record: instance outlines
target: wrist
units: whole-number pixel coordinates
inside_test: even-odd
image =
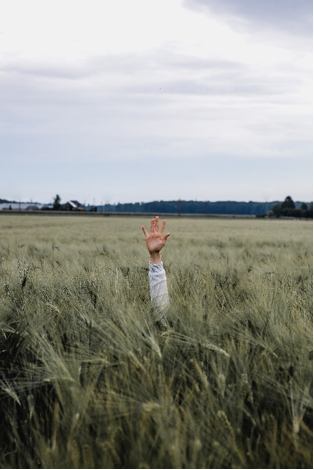
[[[153,264],[157,264],[161,262],[161,256],[160,252],[154,252],[150,253],[150,263]]]

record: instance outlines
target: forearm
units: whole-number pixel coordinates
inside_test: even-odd
[[[156,310],[159,318],[163,318],[169,305],[169,301],[167,285],[167,281],[166,274],[161,261],[157,263],[150,262],[149,267],[149,272],[150,292],[152,304]]]

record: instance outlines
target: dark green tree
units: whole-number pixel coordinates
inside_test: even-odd
[[[285,200],[282,204],[282,209],[295,209],[295,204],[291,197],[289,196],[287,196]]]
[[[61,197],[57,194],[54,199],[53,202],[53,210],[60,210],[61,208]]]
[[[297,216],[295,213],[295,204],[291,197],[289,196],[287,196],[285,200],[282,204],[282,206],[281,215],[289,217],[293,217]]]

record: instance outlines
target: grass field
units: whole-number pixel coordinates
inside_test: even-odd
[[[312,468],[312,221],[261,220],[169,219],[166,228],[171,234],[163,253],[171,305],[168,313],[171,329],[161,332],[155,323],[149,297],[148,258],[141,226],[149,227],[149,220],[141,218],[108,218],[12,216],[0,216],[0,371],[0,416],[1,468]]]

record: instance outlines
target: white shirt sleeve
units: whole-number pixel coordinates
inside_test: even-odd
[[[161,261],[160,263],[154,264],[149,263],[149,272],[150,292],[152,304],[156,311],[160,319],[164,317],[166,313],[169,303],[166,274]]]

